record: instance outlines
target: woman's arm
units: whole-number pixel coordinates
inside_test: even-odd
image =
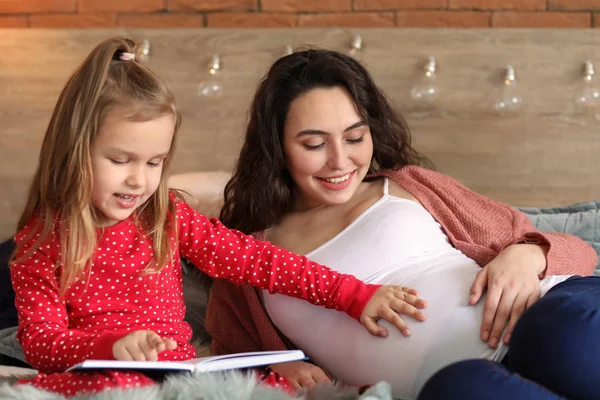
[[[513,326],[524,311],[540,297],[539,279],[543,279],[546,275],[591,275],[599,258],[594,249],[578,237],[560,233],[542,233],[535,228],[526,215],[514,208],[473,192],[452,178],[420,167],[411,166],[387,173],[392,179],[418,199],[441,225],[454,246],[482,266],[471,288],[469,303],[476,304],[487,290],[480,337],[495,349],[508,322],[508,327],[503,338],[508,343]]]
[[[215,279],[208,304],[205,322],[205,328],[212,338],[212,352],[217,355],[241,352],[264,351],[274,351],[290,349],[287,342],[281,337],[268,316],[254,288],[248,285],[238,286],[222,279]]]
[[[540,277],[547,275],[591,275],[599,259],[593,248],[576,236],[560,233],[548,233],[538,231],[524,213],[514,208],[474,192],[449,176],[415,166],[409,166],[396,171],[389,171],[387,175],[412,194],[435,218],[441,224],[453,245],[482,266],[486,265],[508,247],[515,244],[534,244],[547,247],[546,267]]]

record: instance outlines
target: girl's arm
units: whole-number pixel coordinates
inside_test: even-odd
[[[229,229],[216,219],[210,219],[195,211],[183,201],[177,201],[178,234],[181,255],[211,277],[226,279],[239,285],[247,284],[267,290],[271,293],[279,293],[307,300],[313,304],[343,311],[359,321],[363,309],[381,285],[365,284],[351,275],[341,274],[301,256],[295,254],[266,242],[256,240],[251,236]]]
[[[74,329],[69,329],[69,316],[65,302],[60,299],[55,264],[50,258],[39,249],[26,260],[18,264],[11,264],[11,277],[16,296],[15,304],[18,311],[19,325],[17,333],[18,340],[23,348],[25,357],[29,364],[43,373],[61,372],[73,365],[89,358],[102,359],[114,359],[112,351],[113,343],[130,332],[118,331],[87,333]]]

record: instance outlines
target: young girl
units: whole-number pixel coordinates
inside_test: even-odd
[[[592,274],[598,258],[591,246],[571,235],[538,232],[523,213],[471,191],[453,179],[420,166],[424,161],[411,146],[409,127],[396,114],[365,68],[352,58],[333,51],[306,50],[283,57],[272,66],[256,91],[245,139],[234,174],[226,187],[221,219],[227,226],[246,232],[263,232],[269,241],[371,283],[401,283],[418,289],[428,300],[427,322],[411,325],[412,335],[408,339],[392,331],[385,341],[376,340],[355,327],[351,319],[294,299],[235,287],[221,280],[214,283],[205,324],[213,340],[213,353],[222,354],[246,349],[271,350],[295,346],[305,351],[316,365],[302,362],[273,365],[273,370],[287,377],[295,387],[309,387],[328,379],[322,368],[344,383],[359,384],[389,381],[394,396],[416,398],[421,388],[438,370],[457,361],[475,359],[448,369],[427,386],[423,399],[531,399],[534,392],[579,399],[597,398],[600,392],[598,338],[600,334],[600,277],[567,277]]]
[[[340,274],[287,251],[232,230],[195,212],[167,190],[165,173],[171,160],[180,118],[172,95],[161,80],[134,59],[134,42],[126,39],[109,39],[97,46],[70,79],[59,97],[41,148],[39,163],[18,228],[16,253],[10,268],[19,316],[18,337],[28,362],[41,372],[31,383],[41,388],[69,395],[84,391],[97,391],[105,388],[138,386],[154,382],[142,374],[107,371],[95,373],[64,373],[67,368],[86,359],[151,360],[185,360],[195,357],[190,328],[184,321],[185,308],[183,303],[180,256],[185,257],[208,275],[308,300],[313,304],[344,311],[364,324],[371,333],[385,337],[387,332],[374,321],[382,317],[404,331],[405,326],[396,311],[423,321],[424,316],[419,309],[425,306],[413,290],[396,286],[366,285],[349,275]]]

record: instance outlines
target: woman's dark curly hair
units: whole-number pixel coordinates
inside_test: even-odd
[[[377,87],[367,70],[355,59],[335,51],[310,49],[285,56],[276,61],[259,84],[250,111],[250,118],[245,138],[233,176],[225,187],[224,206],[219,217],[226,226],[249,234],[264,230],[279,222],[282,216],[294,205],[295,185],[286,167],[286,162],[283,146],[284,125],[290,105],[297,97],[315,88],[326,88],[341,87],[349,93],[357,107],[360,116],[370,128],[374,149],[369,174],[385,169],[398,169],[406,165],[419,165],[428,162],[411,147],[409,128],[403,119],[394,112],[381,90]]]

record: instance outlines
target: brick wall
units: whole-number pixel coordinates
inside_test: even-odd
[[[600,27],[600,0],[0,0],[0,28],[16,27],[97,28],[117,27],[140,28],[211,27],[425,27],[528,27],[577,28]]]

